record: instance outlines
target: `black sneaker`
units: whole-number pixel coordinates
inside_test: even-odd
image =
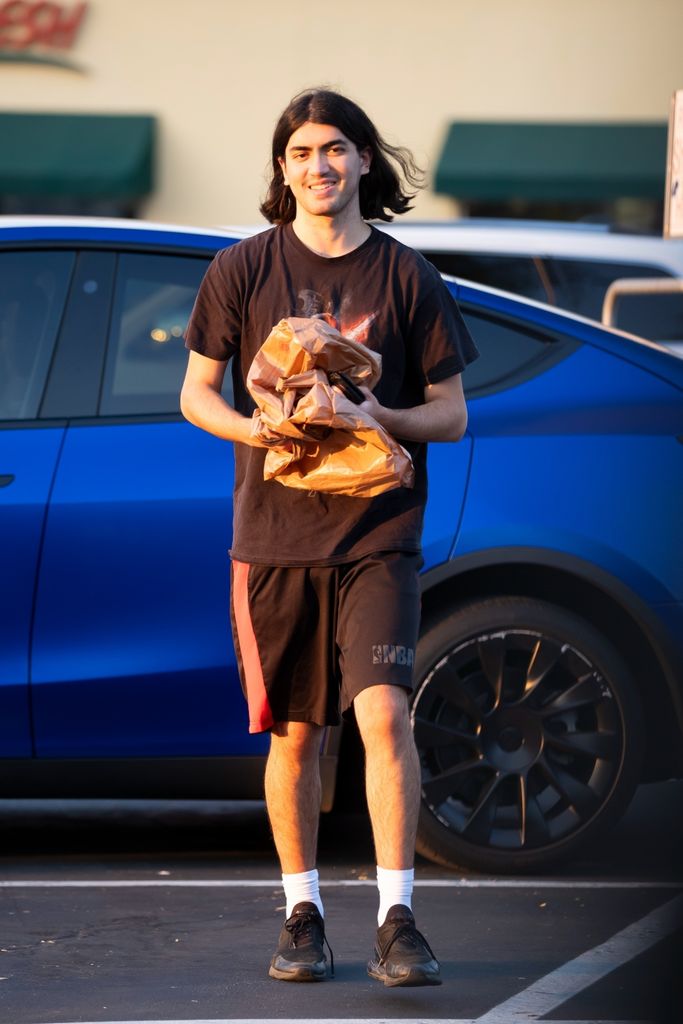
[[[401,905],[395,905],[390,908],[383,925],[378,928],[377,939],[372,959],[368,962],[367,971],[370,976],[381,981],[387,986],[408,986],[441,985],[440,968],[432,950],[423,935],[416,929],[414,916],[408,907]]]
[[[326,958],[323,947],[325,942],[330,953],[332,974],[334,973],[332,952],[325,937],[324,922],[315,904],[303,901],[295,906],[291,915],[286,921],[280,933],[279,945],[271,960],[269,971],[270,976],[279,980],[302,982],[323,981],[327,975]]]

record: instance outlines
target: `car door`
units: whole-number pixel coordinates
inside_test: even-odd
[[[99,288],[101,309],[110,311],[106,354],[91,413],[70,420],[49,508],[37,596],[32,681],[36,749],[39,756],[62,757],[177,756],[259,752],[259,741],[250,741],[229,632],[228,601],[228,549],[231,533],[232,447],[187,424],[179,414],[179,395],[186,359],[182,336],[208,257],[124,251],[113,257],[112,285]]]
[[[449,560],[455,544],[467,488],[472,450],[472,436],[468,431],[458,443],[431,443],[427,449],[428,498],[424,516],[422,540],[422,547],[425,571]],[[456,300],[458,292],[456,282],[445,282]]]
[[[3,567],[0,576],[0,757],[24,757],[32,754],[29,694],[29,653],[35,584],[46,508],[64,433],[64,423],[39,423],[38,415],[75,259],[73,252],[7,250],[0,253],[0,549]]]

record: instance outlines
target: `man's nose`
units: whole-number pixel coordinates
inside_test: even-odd
[[[311,169],[315,172],[321,174],[325,173],[329,168],[329,163],[327,153],[323,150],[318,151],[314,151],[311,158]]]

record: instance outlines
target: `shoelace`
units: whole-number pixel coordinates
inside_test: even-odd
[[[318,917],[312,913],[297,914],[299,915],[285,922],[285,929],[292,935],[292,939],[295,946],[297,945],[297,940],[311,936],[311,931],[313,926],[318,924]],[[330,955],[330,974],[334,977],[334,958],[333,953],[325,934],[324,924],[321,924],[323,941],[327,948]]]
[[[407,921],[397,926],[394,934],[380,953],[379,963],[384,964],[392,947],[400,937],[407,937],[415,947],[420,943],[425,947],[432,959],[436,959],[435,955],[426,939],[418,929],[411,922]]]

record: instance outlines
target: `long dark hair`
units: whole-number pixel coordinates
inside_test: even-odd
[[[294,132],[307,122],[330,125],[340,130],[359,150],[370,149],[371,161],[368,173],[361,177],[359,194],[361,214],[364,219],[394,220],[392,214],[401,214],[412,208],[410,204],[416,193],[407,191],[406,187],[416,189],[423,185],[423,176],[410,151],[402,147],[394,147],[384,140],[366,114],[356,103],[336,92],[321,87],[297,94],[280,116],[273,133],[271,179],[266,197],[259,210],[270,223],[288,223],[294,219],[297,205],[289,187],[285,185],[279,160],[284,157],[288,142]]]

